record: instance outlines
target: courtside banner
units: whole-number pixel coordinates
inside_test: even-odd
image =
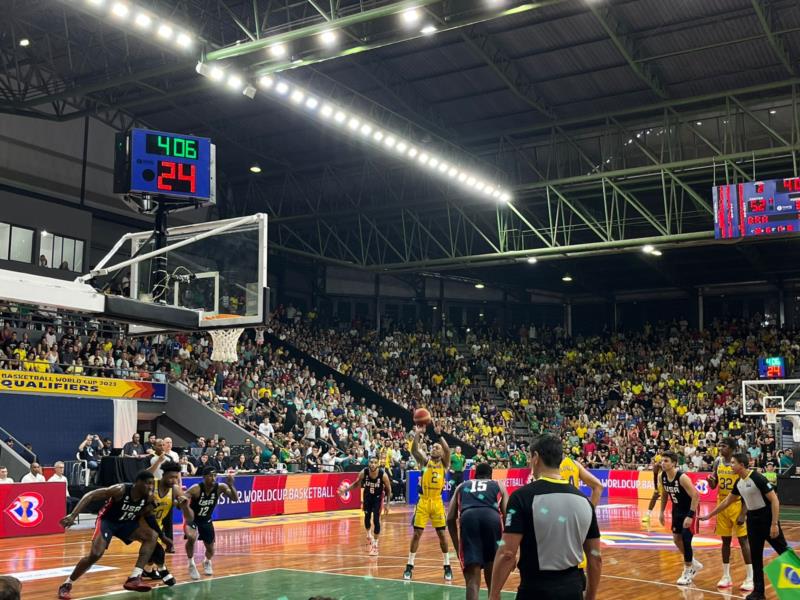
[[[29,393],[42,393],[91,397],[122,398],[131,398],[147,400],[166,400],[166,384],[161,383],[81,376],[64,374],[0,370],[0,390],[8,392]]]
[[[303,474],[244,476],[236,476],[235,485],[239,501],[233,502],[223,495],[213,515],[214,520],[222,520],[350,509],[357,509],[361,507],[361,490],[347,494],[344,498],[338,496],[338,491],[342,484],[350,484],[357,479],[359,473],[326,473],[314,474]],[[197,483],[201,482],[201,478],[187,477],[182,482],[186,489]],[[174,513],[174,522],[182,522],[182,516],[177,508]],[[221,476],[216,480],[220,483],[226,482],[226,477]]]
[[[610,501],[623,500],[649,500],[652,496],[655,489],[653,471],[612,470],[607,472],[607,477],[598,477],[607,489],[607,496]],[[700,501],[705,502],[717,502],[717,489],[711,489],[708,483],[709,473],[686,472],[700,494]]]
[[[65,483],[36,483],[26,484],[20,483],[0,485],[0,538],[53,534],[65,532],[59,523],[66,513],[66,496]]]

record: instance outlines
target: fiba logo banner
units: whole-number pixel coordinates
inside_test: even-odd
[[[701,479],[695,483],[695,487],[701,495],[707,495],[710,489],[707,479]]]
[[[348,490],[341,494],[351,483],[350,481],[344,479],[340,485],[338,490],[341,498],[345,503],[350,500],[351,492],[352,491]]]
[[[44,517],[42,509],[44,503],[44,499],[40,494],[33,492],[28,492],[17,496],[6,509],[6,512],[16,524],[22,527],[35,527],[41,523]]]

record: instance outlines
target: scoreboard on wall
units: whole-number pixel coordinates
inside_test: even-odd
[[[756,237],[791,234],[800,232],[800,178],[788,178],[718,186],[713,189],[715,235],[716,239],[731,239],[747,237]]]
[[[152,197],[161,201],[186,202],[203,205],[213,204],[215,200],[215,147],[208,138],[141,129],[133,129],[117,135],[116,147],[114,192],[127,195]]]

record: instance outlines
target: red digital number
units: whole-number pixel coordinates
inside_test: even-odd
[[[783,184],[785,189],[790,192],[796,192],[800,191],[800,178],[788,178],[783,180]]]
[[[161,161],[159,171],[164,171],[159,174],[157,181],[157,189],[165,191],[172,191],[173,189],[171,184],[164,180],[174,180],[176,171],[176,162]]]
[[[183,181],[188,181],[190,185],[189,193],[195,193],[196,189],[196,166],[183,163],[180,163],[179,166],[178,176],[178,180]],[[188,173],[186,172],[188,168]]]

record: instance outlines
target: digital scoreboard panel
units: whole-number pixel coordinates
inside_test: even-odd
[[[785,378],[785,361],[784,357],[767,357],[758,359],[759,379],[781,379]]]
[[[713,187],[715,234],[716,239],[729,239],[791,234],[800,232],[800,178],[787,178]]]
[[[215,199],[215,148],[210,139],[142,129],[134,129],[118,137],[115,170],[115,193],[152,195],[160,198],[195,200],[204,203],[213,203]]]

